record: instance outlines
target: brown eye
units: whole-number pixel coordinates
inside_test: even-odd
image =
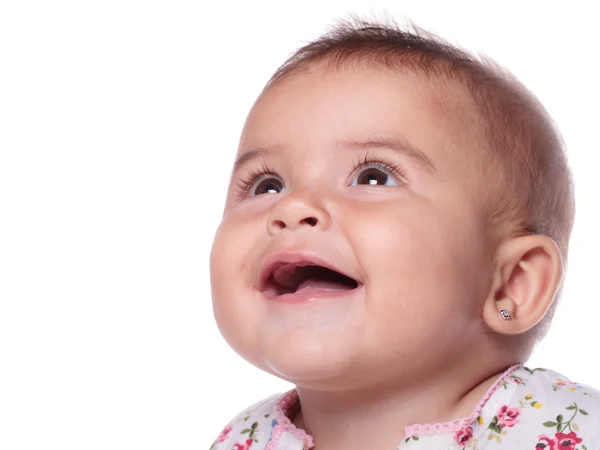
[[[397,186],[397,184],[390,176],[380,169],[372,167],[370,167],[360,173],[356,178],[356,184],[352,183],[352,185],[388,185]],[[391,182],[392,184],[388,184]]]
[[[265,178],[256,184],[256,188],[249,194],[254,196],[264,194],[275,194],[279,193],[283,191],[283,183],[279,180],[270,176],[269,178]]]

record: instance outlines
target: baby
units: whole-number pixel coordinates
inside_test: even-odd
[[[222,218],[211,252],[211,285],[216,320],[225,339],[248,363],[296,385],[293,391],[265,399],[237,415],[216,438],[212,450],[262,450],[525,449],[600,449],[600,392],[570,381],[554,371],[523,366],[550,323],[561,290],[574,214],[572,178],[560,136],[540,103],[512,76],[489,61],[474,57],[421,30],[405,31],[393,23],[342,21],[335,29],[297,51],[273,76],[252,108],[244,127]]]

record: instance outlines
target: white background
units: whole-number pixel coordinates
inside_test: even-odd
[[[537,349],[528,365],[551,367],[580,382],[600,387],[598,320],[600,312],[597,257],[600,253],[598,184],[600,105],[597,22],[593,22],[592,2],[551,2],[372,1],[228,2],[209,4],[199,1],[3,1],[0,5],[0,449],[206,449],[229,419],[251,403],[290,386],[253,368],[226,347],[212,319],[208,265],[212,237],[218,223],[239,133],[249,107],[273,71],[299,45],[323,32],[334,19],[350,12],[380,14],[384,10],[399,18],[405,17],[469,49],[488,53],[513,72],[540,97],[566,137],[576,181],[578,208],[564,298],[549,336]]]

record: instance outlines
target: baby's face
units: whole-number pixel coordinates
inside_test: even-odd
[[[211,278],[215,316],[224,338],[244,359],[269,372],[305,387],[335,389],[421,375],[458,357],[481,332],[481,308],[490,288],[491,254],[484,237],[482,214],[477,203],[478,186],[476,164],[467,155],[467,146],[473,146],[457,119],[460,108],[413,75],[353,69],[326,73],[316,66],[310,72],[289,76],[269,88],[254,105],[243,130],[238,156],[245,160],[233,175],[222,222],[215,237],[211,257]],[[333,282],[329,274],[291,281],[288,293],[263,278],[270,274],[269,263],[280,261],[325,265],[355,280],[356,285]],[[268,174],[255,176],[266,166]],[[410,152],[422,152],[421,158]]]

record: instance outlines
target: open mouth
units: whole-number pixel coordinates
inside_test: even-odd
[[[296,263],[280,263],[271,269],[268,276],[264,280],[262,288],[263,293],[269,296],[278,296],[286,294],[319,294],[348,291],[356,288],[360,285],[356,280],[332,269],[317,265]]]

